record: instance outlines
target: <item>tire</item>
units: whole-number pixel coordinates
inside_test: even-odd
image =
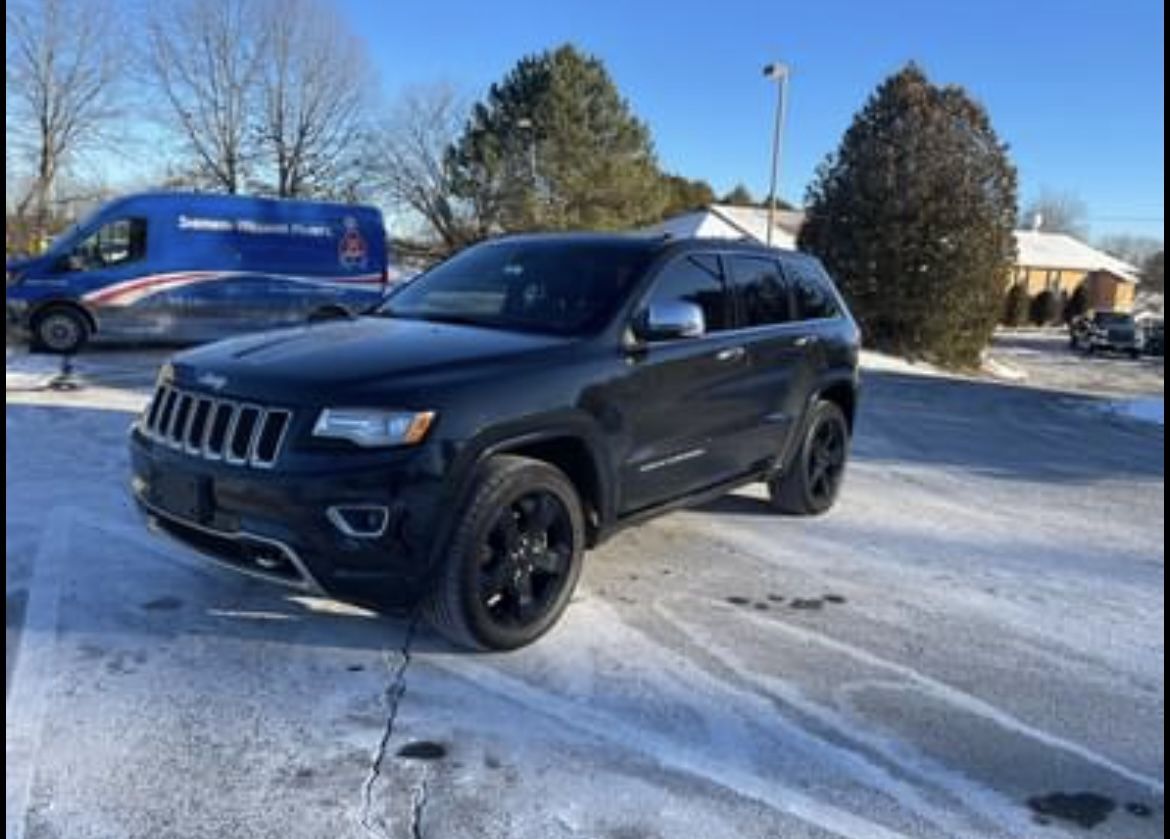
[[[562,615],[574,591],[583,563],[585,527],[581,502],[573,485],[561,471],[542,461],[507,455],[491,457],[480,469],[469,498],[457,522],[432,589],[423,604],[423,611],[435,629],[455,644],[475,650],[511,650],[530,644],[550,629]]]
[[[769,479],[768,488],[773,508],[784,514],[808,516],[826,513],[836,502],[847,464],[850,439],[850,428],[844,413],[836,403],[820,400],[813,405],[803,431],[799,447],[785,470]]]
[[[315,323],[339,320],[350,319],[352,316],[348,309],[340,306],[326,306],[315,310],[310,313],[307,319],[308,323]]]
[[[31,325],[31,345],[34,350],[59,355],[72,355],[80,351],[89,340],[92,330],[88,319],[82,311],[71,305],[53,305],[36,314]]]

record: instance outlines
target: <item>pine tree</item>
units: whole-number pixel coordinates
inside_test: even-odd
[[[957,366],[975,365],[1002,314],[1006,281],[1015,255],[1013,229],[1016,212],[1016,176],[1005,146],[998,139],[983,108],[958,87],[933,85],[913,63],[883,82],[853,121],[838,150],[821,165],[807,195],[807,214],[799,245],[819,256],[838,280],[862,326],[866,342],[876,348]]]
[[[666,197],[647,126],[635,117],[601,61],[566,44],[554,50],[523,58],[474,108],[464,132],[449,152],[449,161],[455,173],[458,193],[473,206],[483,236],[500,231],[539,229],[623,229],[659,219]]]
[[[1030,308],[1030,298],[1024,285],[1017,283],[1012,286],[1005,299],[1004,306],[1003,323],[1008,326],[1017,327],[1024,325],[1029,320]]]

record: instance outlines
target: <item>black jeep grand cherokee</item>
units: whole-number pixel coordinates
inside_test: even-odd
[[[766,481],[777,511],[814,515],[832,506],[842,480],[857,397],[858,329],[819,262],[807,256],[734,242],[592,235],[532,235],[495,240],[469,248],[409,283],[368,316],[237,338],[179,354],[163,369],[154,398],[132,433],[133,491],[153,526],[240,570],[379,607],[421,602],[436,627],[456,642],[478,648],[512,649],[540,637],[562,614],[580,574],[583,550],[625,525],[677,506],[704,501],[750,481]]]

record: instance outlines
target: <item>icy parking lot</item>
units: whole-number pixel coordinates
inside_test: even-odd
[[[1164,442],[1162,428],[1098,410],[1094,399],[995,384],[883,372],[868,375],[853,467],[839,509],[819,521],[776,518],[751,491],[626,532],[590,556],[576,601],[560,626],[532,648],[506,655],[470,655],[451,648],[407,617],[380,617],[332,602],[301,598],[214,568],[145,532],[126,497],[125,429],[145,397],[158,356],[112,352],[82,365],[87,387],[75,392],[41,392],[46,369],[19,357],[10,363],[7,403],[7,550],[6,809],[8,838],[441,837],[652,839],[707,837],[904,837],[1160,837],[1164,835]]]

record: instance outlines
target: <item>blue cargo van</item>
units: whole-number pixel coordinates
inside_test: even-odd
[[[372,207],[206,194],[155,193],[128,196],[109,203],[54,242],[43,256],[7,263],[7,314],[9,325],[26,332],[35,347],[57,353],[74,353],[92,337],[132,341],[201,342],[243,332],[294,324],[315,316],[337,316],[367,308],[383,297],[390,274],[381,212]]]

